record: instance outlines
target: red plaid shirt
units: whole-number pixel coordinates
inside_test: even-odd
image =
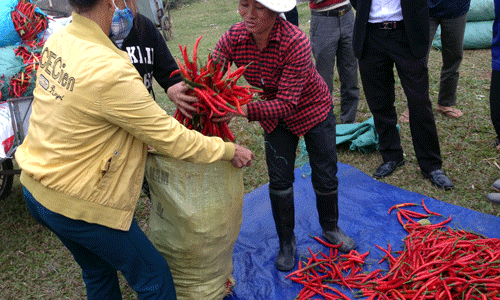
[[[325,119],[333,104],[332,99],[326,84],[315,68],[312,61],[310,42],[305,33],[290,23],[278,17],[270,33],[267,46],[261,52],[258,48],[242,22],[233,25],[219,40],[214,51],[214,55],[223,58],[226,62],[231,61],[238,67],[252,63],[245,71],[244,76],[250,85],[264,89],[263,101],[248,103],[248,120],[253,121],[259,120],[266,133],[272,132],[280,120],[283,120],[288,127],[294,134],[301,136],[317,124]]]

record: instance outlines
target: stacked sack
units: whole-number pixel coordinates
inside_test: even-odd
[[[2,59],[0,62],[0,91],[1,95],[0,100],[5,101],[8,97],[15,98],[31,96],[34,88],[35,75],[44,41],[42,38],[44,33],[48,26],[47,16],[30,0],[2,0],[0,6],[0,55]]]
[[[486,49],[491,48],[492,40],[492,34],[493,22],[495,17],[494,0],[471,0],[470,8],[467,14],[467,20],[464,37],[463,49]],[[432,46],[437,49],[442,49],[441,40],[441,32],[440,27],[438,27]]]

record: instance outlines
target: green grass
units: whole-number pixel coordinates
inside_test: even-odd
[[[422,178],[414,153],[408,124],[401,124],[401,136],[408,163],[383,182],[437,199],[484,213],[500,216],[499,206],[489,203],[485,198],[493,181],[499,178],[499,153],[490,145],[495,136],[489,116],[489,86],[491,70],[491,57],[490,50],[465,51],[458,91],[458,107],[464,112],[464,116],[456,120],[447,118],[439,114],[435,114],[445,171],[455,181],[456,188],[452,191],[441,191]],[[53,234],[36,223],[28,212],[23,200],[17,175],[11,196],[0,202],[0,299],[85,299],[85,291],[79,268],[69,252]],[[180,55],[178,44],[185,45],[191,50],[197,37],[203,35],[200,47],[200,57],[207,55],[221,35],[233,24],[240,21],[235,0],[207,0],[183,6],[171,12],[174,38],[167,44],[176,58]],[[248,192],[264,184],[268,181],[263,145],[262,130],[259,124],[238,118],[230,124],[239,144],[247,146],[255,152],[256,158],[252,167],[245,169],[245,191]],[[349,164],[370,175],[381,162],[379,153],[362,154],[341,145],[338,150],[338,162]],[[440,52],[433,50],[430,55],[430,77],[431,99],[436,105],[441,61]],[[147,199],[140,198],[136,218],[144,229],[147,225],[149,206]],[[306,2],[299,2],[300,28],[308,34],[310,13]],[[361,122],[371,116],[362,92],[357,117]],[[173,113],[174,107],[156,84],[157,99],[168,112]],[[397,97],[396,106],[399,113],[404,112],[406,99],[398,83],[396,93]],[[122,279],[121,285],[125,299],[135,299],[136,295]],[[339,88],[339,80],[335,78],[335,87]],[[339,116],[338,105],[334,113]],[[337,89],[333,96],[340,95]]]

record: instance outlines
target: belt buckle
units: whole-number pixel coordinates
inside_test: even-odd
[[[387,30],[391,30],[395,28],[395,22],[387,21],[388,22],[383,22],[381,27],[380,28],[380,29]]]
[[[346,14],[347,10],[345,7],[344,9],[343,9],[337,12],[339,13],[336,15],[341,16],[342,16]]]

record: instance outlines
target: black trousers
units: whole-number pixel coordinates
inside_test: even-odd
[[[492,70],[491,78],[490,93],[490,112],[492,123],[493,124],[497,139],[500,139],[500,71],[496,70]]]
[[[299,26],[298,19],[298,11],[296,5],[292,10],[285,13],[286,20],[287,20],[296,26]]]
[[[382,29],[374,24],[368,24],[365,42],[362,56],[359,60],[359,68],[364,91],[368,105],[373,116],[376,129],[379,136],[379,150],[384,162],[391,161],[399,161],[403,159],[403,151],[397,126],[397,115],[394,104],[395,100],[395,82],[393,70],[395,66],[408,102],[410,121],[410,127],[414,149],[421,170],[427,173],[441,168],[442,162],[436,126],[429,97],[429,85],[428,70],[425,57],[417,58],[412,54],[404,27],[400,26],[393,29]]]
[[[336,119],[331,109],[326,119],[321,122],[307,132],[304,136],[306,147],[308,153],[312,173],[311,177],[313,188],[320,193],[330,193],[337,190],[338,186],[337,169],[336,130]],[[296,152],[299,140],[299,137],[293,133],[283,124],[279,124],[271,133],[265,133],[265,140],[266,162],[268,167],[269,181],[269,188],[276,190],[284,190],[293,187]]]

